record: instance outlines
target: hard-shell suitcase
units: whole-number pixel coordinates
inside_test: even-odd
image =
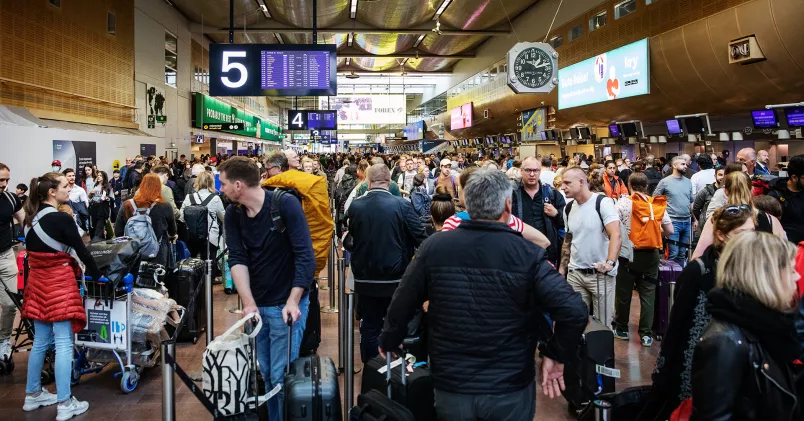
[[[403,370],[393,371],[390,377],[390,383],[392,399],[406,407],[414,416],[417,421],[436,421],[436,417],[434,391],[430,370],[426,366],[416,367],[412,372],[408,372],[403,368],[408,364],[402,360]],[[383,356],[379,355],[366,363],[363,370],[361,393],[365,394],[372,390],[382,390],[388,387],[386,374],[387,374],[387,363]],[[405,375],[403,380],[403,372]]]
[[[562,394],[568,402],[570,411],[579,415],[579,411],[600,393],[615,393],[615,378],[619,377],[619,372],[615,369],[614,336],[612,330],[606,326],[597,318],[601,313],[597,308],[592,318],[586,328],[576,355],[568,357],[564,370],[565,389]],[[603,301],[604,305],[603,314],[607,314],[608,298],[607,288],[603,288]],[[598,275],[598,291],[600,291],[600,280]]]
[[[187,313],[185,317],[186,322],[177,339],[182,342],[190,341],[196,343],[206,326],[205,304],[203,275],[205,262],[199,259],[191,258],[179,262],[175,271],[170,274],[167,284],[168,291],[171,298],[186,309]]]
[[[338,379],[338,373],[334,362],[331,358],[314,355],[309,357],[300,357],[288,365],[284,381],[284,389],[285,421],[342,421],[341,400]],[[290,360],[290,345],[292,341],[292,326],[289,335],[288,360]]]
[[[357,406],[350,409],[350,421],[419,421],[419,419],[404,405],[397,400],[392,398],[394,389],[393,382],[393,378],[398,378],[404,390],[406,386],[406,365],[403,361],[400,365],[400,369],[396,376],[392,375],[391,360],[391,353],[386,354],[385,365],[386,371],[384,375],[386,394],[381,393],[379,390],[375,389],[360,394],[357,399]],[[364,367],[364,380],[366,371],[370,370],[379,375],[375,362],[382,362],[382,355],[370,361],[371,369],[368,364]],[[365,390],[365,382],[363,385]]]
[[[672,296],[674,292],[677,278],[683,269],[677,262],[669,260],[662,260],[660,264],[655,299],[653,324],[652,328],[657,339],[662,340],[669,324],[672,300]]]

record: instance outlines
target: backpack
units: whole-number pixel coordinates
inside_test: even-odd
[[[189,235],[193,240],[206,240],[209,235],[209,219],[210,215],[207,206],[216,195],[211,194],[205,199],[199,203],[196,198],[200,201],[200,196],[197,192],[189,196],[190,204],[182,210]]]
[[[160,242],[156,237],[153,228],[150,216],[150,212],[155,204],[148,208],[138,208],[133,198],[129,200],[134,210],[132,217],[125,224],[124,235],[128,237],[137,238],[140,243],[140,257],[144,259],[151,259],[157,256],[160,248]]]
[[[662,249],[662,234],[661,222],[667,206],[667,196],[644,196],[634,193],[631,198],[632,200],[632,207],[631,224],[629,238],[633,243],[635,249]]]
[[[595,206],[596,211],[599,217],[604,233],[605,231],[605,224],[603,220],[602,215],[600,210],[602,201],[606,197],[602,194],[597,194]],[[571,209],[575,202],[574,200],[566,204],[565,208],[566,216],[565,226],[569,229],[569,220]]]
[[[297,190],[290,188],[286,189],[282,188],[274,188],[272,194],[270,215],[275,229],[280,233],[284,233],[286,229],[286,225],[281,215],[281,205],[282,197],[287,194],[291,194],[301,202],[301,198],[299,193]]]

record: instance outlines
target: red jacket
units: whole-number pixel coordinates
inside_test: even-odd
[[[795,258],[796,266],[796,271],[800,274],[800,278],[797,282],[798,292],[799,299],[804,295],[804,240],[798,244],[797,248],[798,250]]]
[[[605,195],[610,198],[617,200],[623,195],[629,195],[628,190],[624,182],[617,176],[613,176],[616,184],[616,189],[614,190],[612,189],[611,180],[606,173],[602,174],[602,178]]]
[[[22,317],[50,323],[70,320],[74,334],[80,332],[85,326],[87,322],[82,298],[76,281],[81,275],[80,269],[74,259],[68,254],[61,252],[53,253],[28,251],[29,276],[24,293]]]

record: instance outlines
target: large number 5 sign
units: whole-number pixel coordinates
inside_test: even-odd
[[[247,54],[246,51],[223,51],[222,62],[222,73],[228,73],[233,70],[237,70],[239,73],[239,78],[233,81],[229,76],[221,76],[221,81],[226,87],[233,88],[239,88],[245,85],[248,79],[248,70],[244,64],[236,62],[230,62],[230,59],[235,58],[246,58]]]

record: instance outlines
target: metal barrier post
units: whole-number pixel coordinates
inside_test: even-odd
[[[350,292],[347,296],[347,301],[346,334],[345,342],[346,344],[346,352],[345,359],[346,367],[344,380],[345,398],[343,410],[344,410],[344,420],[349,420],[349,411],[354,404],[354,319],[352,316],[354,308],[354,294]]]
[[[340,372],[344,371],[346,349],[346,341],[347,337],[346,330],[347,318],[351,316],[351,315],[346,307],[347,298],[346,297],[346,292],[345,259],[341,256],[338,260],[338,276],[339,282],[338,307],[346,310],[340,312],[338,322],[339,353],[338,368]]]
[[[166,341],[161,343],[162,389],[162,417],[163,421],[175,421],[176,417],[175,408],[175,398],[174,375],[173,364],[169,364],[167,359],[168,355],[175,360],[175,343]]]
[[[338,313],[338,308],[335,303],[336,299],[336,288],[335,281],[336,275],[335,260],[337,257],[336,238],[334,232],[330,243],[330,252],[327,264],[328,274],[327,280],[328,286],[327,290],[330,290],[329,299],[329,306],[322,307],[321,312],[326,313]]]
[[[612,407],[611,403],[603,400],[594,400],[593,403],[594,409],[595,421],[611,421],[612,419],[611,417]]]
[[[207,240],[207,246],[205,284],[206,325],[206,345],[210,344],[214,338],[213,319],[212,281],[212,261],[210,257],[209,243]]]
[[[238,293],[238,303],[236,308],[231,308],[227,311],[233,314],[243,314],[243,306],[241,297],[240,297]]]

